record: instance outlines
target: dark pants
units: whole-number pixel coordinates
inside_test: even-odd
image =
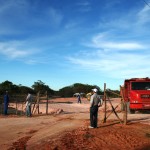
[[[26,107],[26,115],[27,117],[31,117],[31,107],[32,106],[28,105]]]
[[[8,103],[4,103],[4,115],[7,115],[8,107]]]
[[[92,106],[94,107],[90,107],[90,125],[95,128],[97,127],[98,113],[98,106]]]
[[[81,103],[81,99],[79,97],[78,99],[78,103]]]

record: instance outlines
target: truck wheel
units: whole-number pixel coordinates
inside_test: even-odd
[[[131,109],[130,110],[130,114],[135,114],[135,110]]]

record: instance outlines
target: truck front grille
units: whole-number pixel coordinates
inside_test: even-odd
[[[143,98],[146,99],[150,99],[150,95],[148,94],[145,94],[141,95],[142,100]]]
[[[142,94],[141,96],[142,102],[146,104],[150,104],[150,95],[148,94]]]

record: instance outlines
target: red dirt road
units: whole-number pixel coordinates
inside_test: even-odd
[[[83,99],[82,104],[77,104],[76,99],[70,98],[72,99],[63,99],[55,100],[56,103],[50,105],[51,108],[57,109],[59,108],[65,110],[60,114],[56,114],[44,116],[33,116],[32,118],[20,117],[13,116],[9,115],[7,117],[1,116],[0,121],[0,149],[3,150],[40,150],[103,150],[150,150],[150,114],[142,114],[137,112],[136,114],[128,115],[128,119],[129,121],[127,125],[120,124],[117,120],[115,115],[113,114],[110,116],[106,123],[102,123],[103,117],[103,108],[100,108],[99,113],[99,123],[98,121],[99,128],[93,129],[88,129],[89,123],[89,102]],[[112,101],[113,105],[117,104],[118,100]],[[118,113],[119,117],[122,118],[122,113]],[[65,103],[70,102],[72,103]]]

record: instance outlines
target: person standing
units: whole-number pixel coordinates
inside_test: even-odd
[[[87,100],[90,101],[92,93],[92,92],[88,93],[86,95]]]
[[[32,100],[32,96],[29,92],[26,98],[26,115],[27,117],[31,117],[32,113],[31,115],[31,110]]]
[[[77,97],[78,99],[78,103],[81,103],[81,94],[79,93]]]
[[[4,115],[8,115],[8,112],[6,111],[8,111],[9,99],[8,91],[7,90],[4,96]]]
[[[101,105],[101,100],[99,95],[96,93],[99,91],[95,88],[96,89],[92,89],[93,93],[92,97],[91,95],[90,104],[90,124],[89,128],[97,128],[98,113],[98,109]]]

